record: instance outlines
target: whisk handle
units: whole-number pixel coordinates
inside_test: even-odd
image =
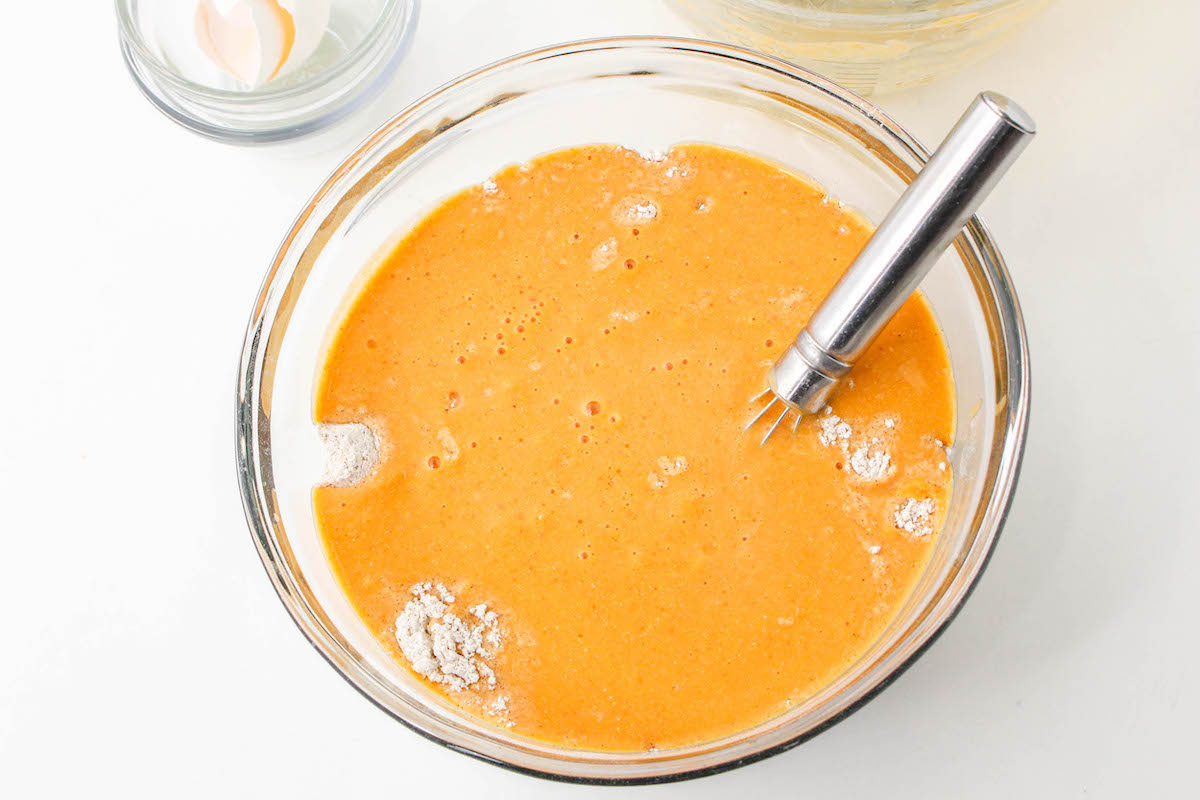
[[[840,378],[850,369],[917,286],[1035,134],[1035,122],[1020,106],[999,94],[986,92],[979,94],[900,198],[771,373],[771,383],[777,394],[795,408],[812,414],[820,410]]]

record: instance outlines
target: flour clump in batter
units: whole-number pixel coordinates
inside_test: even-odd
[[[932,533],[932,517],[936,507],[934,500],[929,498],[918,500],[910,498],[905,501],[895,513],[894,519],[896,527],[909,533],[921,537],[926,536]]]
[[[423,582],[414,585],[410,591],[413,596],[396,621],[396,639],[404,655],[417,673],[432,681],[460,691],[483,680],[489,687],[496,687],[496,675],[486,660],[491,654],[483,645],[499,646],[501,639],[497,614],[482,603],[471,607],[468,612],[477,622],[472,626],[448,609],[457,599],[442,583]]]
[[[379,443],[373,431],[361,423],[342,424],[317,424],[317,431],[324,449],[324,468],[318,485],[344,487],[359,483],[367,478],[374,470],[379,458]]]

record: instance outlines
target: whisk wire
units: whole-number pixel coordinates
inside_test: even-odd
[[[770,401],[760,409],[758,413],[747,423],[743,430],[747,431],[766,415],[767,412],[774,406],[776,402],[780,402],[778,398],[773,395]],[[771,390],[769,389],[752,399],[758,400]]]
[[[765,444],[789,413],[790,409],[784,403],[784,408],[781,414],[772,425],[760,442],[760,445]]]
[[[759,443],[764,444],[781,425],[788,416],[794,409],[780,398],[772,389],[768,388],[751,399],[752,403],[760,400],[769,395],[770,399],[765,403],[745,426],[743,430],[747,431],[776,408],[778,403],[782,409]],[[791,426],[792,434],[796,432],[803,417],[801,413],[797,412]]]

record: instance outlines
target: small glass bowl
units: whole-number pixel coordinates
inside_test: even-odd
[[[928,157],[925,149],[875,106],[821,77],[741,48],[683,39],[635,38],[594,40],[534,51],[482,69],[426,96],[374,133],[335,171],[302,210],[275,257],[255,304],[240,363],[236,413],[237,465],[247,520],[266,570],[288,612],[315,647],[361,693],[408,727],[455,750],[516,770],[545,777],[589,783],[648,783],[698,776],[747,763],[792,747],[849,714],[891,681],[925,649],[963,603],[988,559],[1008,508],[1025,440],[1029,399],[1028,356],[1022,319],[1006,268],[994,243],[978,219],[973,219],[922,284],[946,338],[956,383],[956,437],[948,457],[955,477],[945,523],[927,568],[892,624],[846,672],[799,706],[737,734],[691,746],[645,752],[597,752],[550,745],[490,725],[450,705],[392,659],[352,609],[331,568],[313,517],[312,488],[319,478],[322,455],[312,415],[314,388],[326,344],[350,294],[379,258],[441,199],[505,167],[555,149],[589,143],[615,143],[650,152],[681,142],[707,142],[750,152],[811,177],[870,220],[879,221]]]
[[[956,70],[995,51],[1050,0],[669,0],[675,9],[706,36],[761,50],[819,72],[862,94],[880,94],[919,85]]]
[[[155,0],[116,0],[121,51],[132,77],[145,96],[168,117],[188,129],[214,140],[243,144],[269,143],[306,135],[327,126],[353,111],[383,87],[407,51],[418,16],[419,0],[377,0],[373,3],[333,2],[328,30],[318,50],[329,63],[318,70],[307,70],[252,90],[219,88],[196,82],[181,74],[158,47],[152,21]]]

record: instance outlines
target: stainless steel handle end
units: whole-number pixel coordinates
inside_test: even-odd
[[[986,91],[979,94],[979,99],[998,115],[1003,120],[1025,134],[1032,135],[1036,133],[1036,123],[1024,108],[1006,96],[992,91]]]

